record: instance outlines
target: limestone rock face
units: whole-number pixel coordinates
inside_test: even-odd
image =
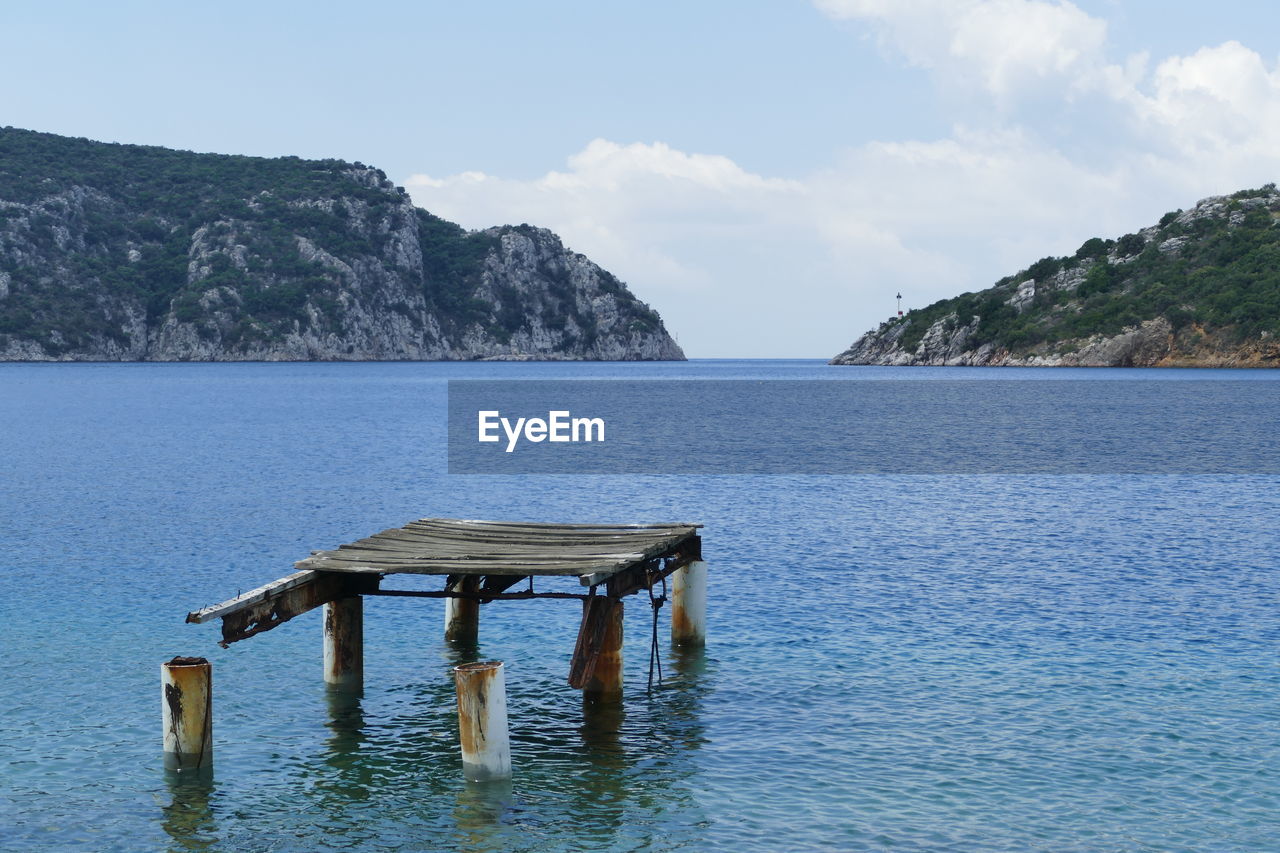
[[[657,315],[639,306],[618,280],[583,255],[567,251],[557,236],[546,229],[523,226],[492,228],[482,233],[496,241],[493,250],[486,256],[475,296],[492,306],[491,316],[498,318],[519,314],[524,320],[503,339],[475,324],[462,328],[450,342],[454,350],[447,357],[477,357],[497,360],[576,359],[603,360],[683,360],[683,353],[663,329]]]
[[[420,210],[376,168],[336,161],[268,160],[111,145],[0,127],[0,206],[0,361],[63,361],[534,360],[682,360],[683,354],[658,315],[610,273],[569,249],[550,230],[510,225],[471,233]],[[49,177],[29,179],[15,166],[30,149],[42,153],[31,168],[53,161]],[[110,167],[94,172],[99,158]]]

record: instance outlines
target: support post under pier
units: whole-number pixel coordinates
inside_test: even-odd
[[[675,572],[672,576],[673,585],[672,624],[672,641],[674,645],[701,646],[705,644],[706,631],[707,565],[705,561],[695,560]]]
[[[360,594],[332,601],[323,605],[324,657],[324,680],[329,686],[348,691],[360,691],[363,686],[363,599]]]
[[[594,668],[583,689],[584,698],[590,700],[608,700],[620,698],[623,691],[623,624],[624,606],[622,601],[611,599],[604,630]]]
[[[445,640],[452,643],[473,645],[478,642],[479,619],[480,602],[474,598],[445,598]],[[480,576],[467,575],[456,579],[451,579],[447,586],[448,590],[476,593],[480,588]]]
[[[165,768],[181,771],[210,769],[212,765],[212,718],[211,665],[205,658],[177,657],[161,665],[163,743]]]

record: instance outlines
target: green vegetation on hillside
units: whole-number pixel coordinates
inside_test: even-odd
[[[1095,335],[1109,336],[1158,316],[1166,317],[1177,330],[1192,323],[1239,341],[1280,332],[1280,200],[1273,184],[1254,190],[1239,191],[1229,198],[1225,214],[1179,217],[1180,211],[1167,212],[1151,235],[1127,234],[1114,241],[1092,237],[1071,256],[1044,258],[1015,275],[999,280],[992,288],[943,300],[884,323],[881,332],[905,323],[899,346],[912,352],[931,325],[955,313],[957,325],[969,325],[976,316],[979,322],[968,344],[974,348],[989,343],[1017,354]],[[1036,295],[1021,313],[1008,302],[1020,282],[1035,279]],[[1051,286],[1055,276],[1079,270],[1082,279],[1075,288]],[[1181,244],[1160,250],[1161,243],[1181,237]]]
[[[505,354],[517,344],[547,355],[596,351],[677,352],[656,313],[633,297],[617,278],[564,249],[555,234],[524,224],[471,232],[420,209],[380,171],[355,162],[201,154],[149,146],[105,143],[0,127],[0,358],[476,357]]]
[[[105,143],[7,127],[0,129],[0,200],[28,204],[75,186],[92,187],[129,205],[190,223],[225,214],[228,208],[267,190],[282,200],[356,196],[375,204],[386,194],[382,189],[355,186],[341,175],[347,171],[366,167],[337,160],[305,160],[295,157],[266,158],[235,155],[201,154],[152,146]]]
[[[489,302],[473,297],[484,259],[498,244],[497,238],[483,232],[468,232],[460,226],[419,209],[417,213],[419,237],[428,281],[432,283],[427,293],[437,306],[454,314],[465,322],[482,320],[490,309]]]
[[[332,264],[304,259],[299,238],[344,263],[360,257],[384,264],[390,239],[406,228],[417,234],[425,258],[421,284],[427,301],[458,322],[484,322],[490,305],[473,297],[484,257],[497,243],[493,236],[472,233],[420,210],[405,220],[407,196],[380,172],[358,163],[191,153],[150,146],[110,144],[4,127],[0,131],[0,282],[7,281],[9,294],[0,301],[0,335],[36,342],[53,355],[82,348],[95,338],[127,343],[123,314],[104,305],[137,305],[150,326],[171,312],[181,322],[196,322],[208,313],[201,300],[207,292],[225,286],[238,294],[235,329],[221,330],[224,341],[275,340],[300,327],[332,325],[340,310],[335,295],[339,280]],[[201,334],[214,334],[212,325],[198,325]]]

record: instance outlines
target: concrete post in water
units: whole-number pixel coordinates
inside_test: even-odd
[[[595,701],[603,699],[619,699],[623,691],[623,624],[624,606],[622,600],[613,600],[607,616],[607,621],[600,648],[592,675],[583,688],[584,699]]]
[[[672,642],[677,645],[704,646],[706,632],[707,564],[700,560],[695,560],[673,573]]]
[[[162,703],[163,744],[166,769],[181,770],[209,769],[212,765],[211,664],[204,658],[190,657],[176,657],[161,665]]]
[[[510,778],[511,768],[505,686],[504,664],[500,661],[484,661],[454,667],[456,688],[460,738],[465,778],[472,781]]]
[[[458,598],[445,598],[445,641],[460,644],[476,644],[478,640],[480,602],[476,599]],[[448,589],[458,591],[474,593],[479,591],[480,581],[479,576],[465,576],[450,583]]]
[[[324,679],[327,684],[344,690],[359,691],[363,686],[363,596],[356,595],[323,604],[324,660]]]

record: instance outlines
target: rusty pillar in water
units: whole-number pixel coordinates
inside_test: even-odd
[[[344,690],[359,691],[363,686],[363,597],[358,595],[335,600],[323,605],[323,641],[324,681],[332,687]]]
[[[161,688],[164,761],[166,768],[180,771],[209,769],[212,765],[212,666],[206,659],[201,657],[176,657],[161,666]]]
[[[477,781],[510,778],[511,764],[506,703],[504,664],[500,661],[485,661],[458,666],[453,669],[456,684],[459,730],[464,773],[468,780]]]
[[[623,624],[624,606],[622,600],[611,600],[609,609],[606,616],[606,622],[594,668],[583,689],[584,698],[592,700],[620,698],[623,691]]]
[[[471,598],[451,598],[445,598],[445,640],[452,643],[472,645],[478,643],[479,617],[479,600]],[[455,591],[474,593],[479,591],[481,578],[477,576],[464,576],[448,583],[447,589]]]
[[[672,642],[677,645],[700,646],[705,644],[706,630],[707,564],[701,560],[695,560],[673,573],[672,616]]]

